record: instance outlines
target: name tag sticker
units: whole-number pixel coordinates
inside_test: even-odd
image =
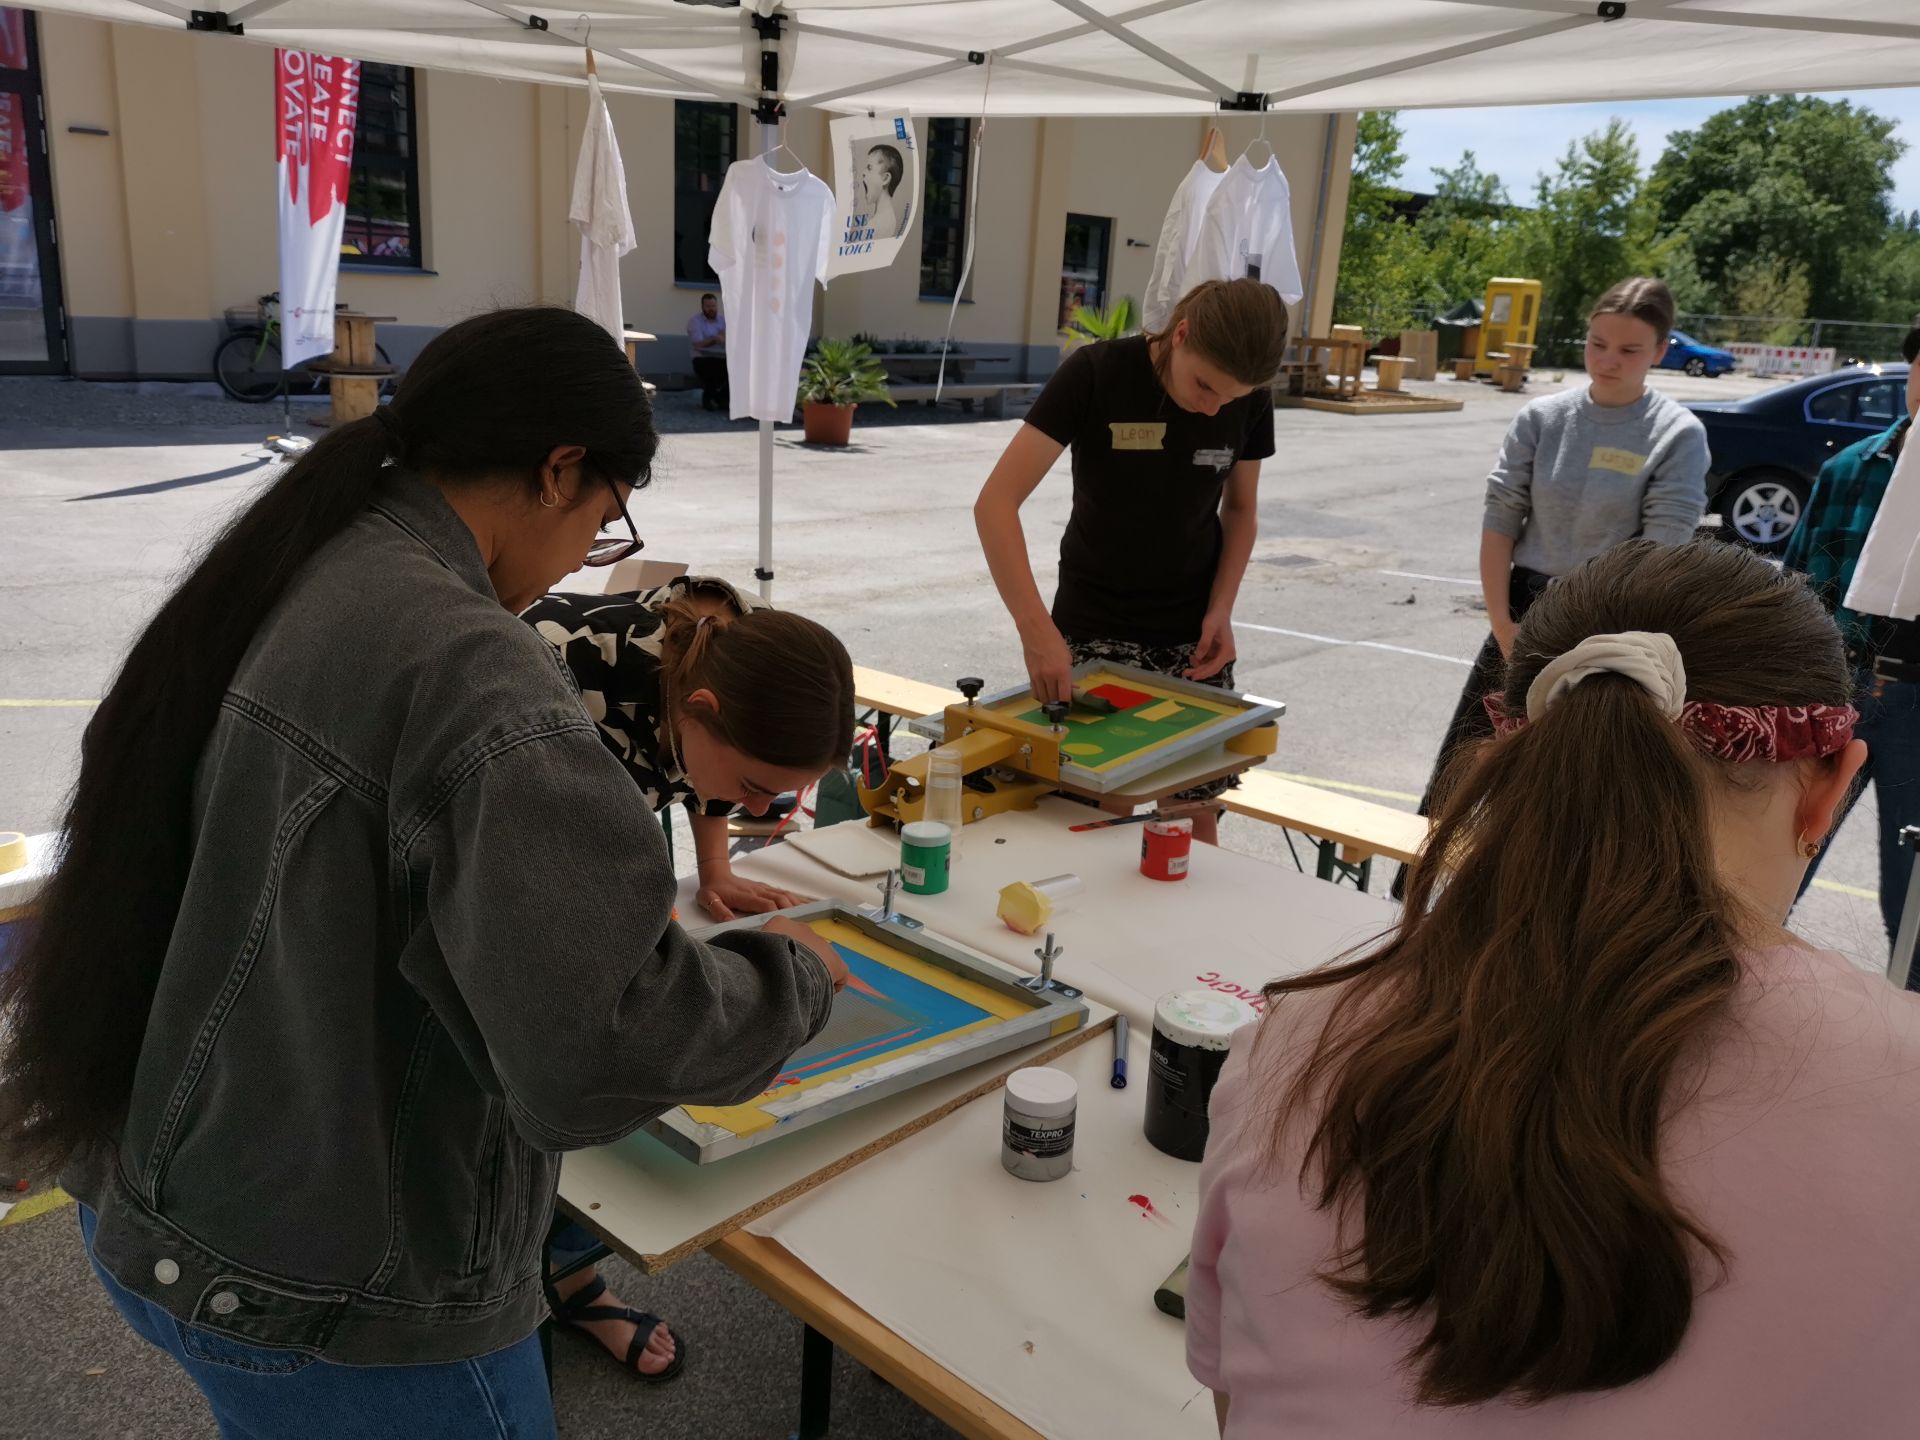
[[[1596,447],[1591,454],[1590,467],[1629,475],[1637,475],[1647,465],[1648,456],[1613,447]]]
[[[1167,426],[1165,422],[1111,422],[1110,427],[1112,448],[1116,450],[1147,451],[1158,451],[1163,449]]]

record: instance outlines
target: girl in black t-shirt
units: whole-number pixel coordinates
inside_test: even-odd
[[[1289,331],[1285,304],[1271,287],[1255,279],[1204,282],[1183,297],[1163,331],[1090,345],[1071,353],[1048,383],[989,477],[975,505],[975,519],[996,585],[1018,628],[1034,693],[1040,701],[1068,699],[1073,665],[1106,659],[1229,688],[1233,682],[1232,609],[1255,541],[1259,463],[1274,451],[1270,384],[1282,361]],[[1072,454],[1073,510],[1061,544],[1058,588],[1050,610],[1035,583],[1018,511],[1067,448]],[[1204,814],[1194,824],[1197,838],[1213,841],[1216,817]]]

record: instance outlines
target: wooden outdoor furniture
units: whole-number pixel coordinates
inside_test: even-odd
[[[1414,362],[1405,356],[1378,356],[1376,360],[1377,374],[1376,391],[1391,393],[1401,391],[1403,378]]]
[[[1437,378],[1438,362],[1438,333],[1431,330],[1410,330],[1400,332],[1400,355],[1411,363],[1409,378],[1422,381],[1431,381]]]
[[[1348,399],[1359,393],[1364,362],[1365,340],[1357,334],[1357,327],[1333,327],[1337,333],[1324,337],[1304,337],[1297,343],[1322,377],[1318,388]],[[1318,351],[1328,352],[1324,369],[1319,366],[1317,356]],[[1341,330],[1356,331],[1352,334],[1338,334]],[[1307,394],[1318,393],[1307,389]]]
[[[327,376],[331,400],[329,425],[341,425],[371,415],[378,406],[381,385],[397,372],[394,366],[380,361],[376,343],[376,324],[394,321],[397,317],[338,311],[335,316],[336,349],[325,358],[311,362],[310,370]]]
[[[639,344],[654,342],[657,338],[653,333],[629,329],[623,331],[625,349],[629,363],[638,368],[637,354]]]
[[[971,413],[977,401],[984,401],[983,413],[992,418],[1006,418],[1009,399],[1030,398],[1044,388],[1038,382],[1008,382],[948,383],[941,387],[933,383],[889,384],[889,393],[896,402],[922,401],[931,406],[938,399],[944,401],[957,401],[965,412]]]
[[[1455,381],[1471,381],[1475,377],[1476,361],[1472,356],[1462,356],[1456,358],[1452,361]]]

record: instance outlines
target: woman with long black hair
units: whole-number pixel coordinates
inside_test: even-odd
[[[745,1100],[825,1021],[845,967],[810,932],[785,922],[702,945],[671,920],[676,883],[659,825],[592,725],[551,646],[515,616],[571,570],[637,550],[626,501],[647,479],[657,440],[641,382],[604,330],[566,310],[487,313],[450,328],[423,350],[388,407],[330,432],[221,533],[135,644],[88,728],[58,863],[23,955],[0,979],[0,1144],[16,1159],[64,1173],[99,1278],[128,1323],[184,1366],[228,1436],[551,1437],[554,1421],[534,1333],[544,1313],[541,1266],[561,1151],[614,1141],[675,1104]]]

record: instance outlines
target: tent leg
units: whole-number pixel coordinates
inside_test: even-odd
[[[759,444],[759,564],[756,572],[761,599],[772,601],[773,571],[773,423],[762,419],[758,422]]]

